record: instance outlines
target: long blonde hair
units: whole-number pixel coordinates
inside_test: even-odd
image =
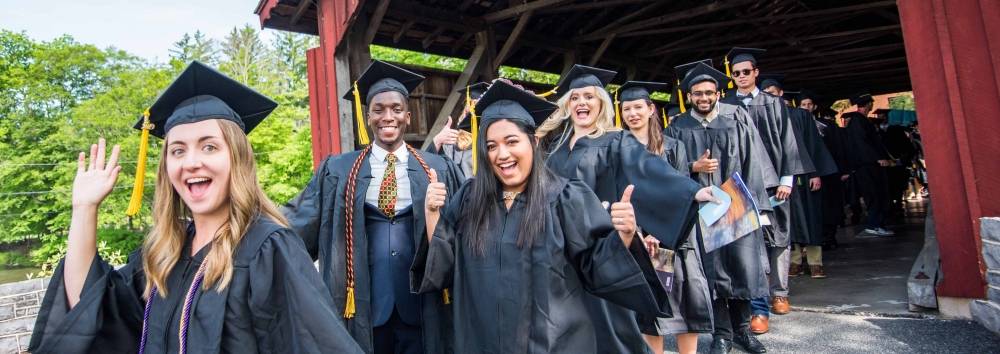
[[[206,267],[202,289],[208,289],[215,285],[217,291],[223,290],[232,279],[234,252],[248,229],[258,216],[267,217],[286,228],[289,223],[264,193],[258,182],[253,151],[245,133],[235,122],[219,119],[223,138],[229,148],[231,166],[229,176],[230,180],[228,190],[229,217],[211,241],[211,248],[205,259]],[[182,255],[187,234],[187,226],[191,217],[190,211],[170,182],[166,168],[166,158],[161,158],[158,169],[153,209],[154,227],[144,240],[142,251],[142,262],[146,277],[144,296],[148,299],[154,285],[158,293],[165,298],[168,291],[166,280],[170,272]],[[167,144],[164,144],[162,156],[167,156]]]
[[[573,128],[570,118],[571,117],[570,98],[574,90],[570,90],[560,97],[557,101],[558,109],[549,116],[536,130],[536,136],[544,142],[550,133],[557,132],[558,136],[551,137],[547,149],[550,153],[556,151],[570,137],[569,130]],[[611,95],[604,89],[597,86],[595,90],[601,103],[601,107],[595,119],[595,130],[586,136],[590,138],[596,138],[602,136],[608,132],[621,130],[614,125],[614,110]]]

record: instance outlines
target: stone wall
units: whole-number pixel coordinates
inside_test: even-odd
[[[0,284],[0,353],[4,354],[11,353],[21,353],[27,349],[37,313],[49,279],[33,279],[14,283]]]
[[[981,218],[981,232],[983,257],[987,270],[987,300],[976,300],[971,303],[970,309],[973,319],[994,332],[1000,334],[1000,217]]]

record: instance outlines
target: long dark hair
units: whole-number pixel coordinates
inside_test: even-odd
[[[647,126],[647,141],[646,148],[651,153],[658,156],[664,154],[664,141],[662,123],[660,116],[653,101],[647,98],[648,99],[643,99],[646,105],[651,107],[651,113],[648,119]],[[627,128],[627,124],[623,125]]]
[[[477,160],[476,177],[471,180],[464,198],[460,219],[465,223],[464,232],[467,246],[477,255],[484,255],[486,251],[487,238],[492,228],[497,227],[502,210],[502,188],[492,168],[486,147],[486,139],[480,138],[477,143]],[[525,190],[521,193],[526,206],[518,229],[517,244],[520,248],[530,247],[544,230],[545,188],[552,176],[544,164],[543,157],[534,137],[534,129],[519,121],[510,119],[506,121],[513,122],[531,143],[533,159]],[[481,129],[480,135],[485,136],[490,126],[500,119]]]

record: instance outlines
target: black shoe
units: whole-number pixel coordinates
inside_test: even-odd
[[[746,351],[750,353],[759,354],[766,353],[766,349],[764,346],[755,336],[751,335],[748,328],[734,334],[733,342],[741,347]]]
[[[711,344],[709,354],[725,354],[729,353],[732,349],[733,345],[732,344],[733,342],[720,336],[714,336]]]

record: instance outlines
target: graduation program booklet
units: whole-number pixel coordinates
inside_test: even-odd
[[[712,252],[741,238],[760,228],[759,211],[749,190],[746,186],[739,173],[735,173],[719,187],[731,200],[730,204],[726,211],[718,220],[711,224],[706,223],[705,219],[699,218],[699,223],[702,231],[704,247],[706,253]]]
[[[673,284],[674,272],[674,256],[675,252],[671,250],[662,248],[658,248],[655,254],[651,255],[651,261],[661,285],[667,293],[671,292]]]
[[[707,202],[699,208],[699,214],[703,222],[707,225],[712,225],[722,217],[728,210],[732,202],[732,198],[723,190],[718,187],[713,185],[711,187],[713,196],[721,202],[719,203]]]

